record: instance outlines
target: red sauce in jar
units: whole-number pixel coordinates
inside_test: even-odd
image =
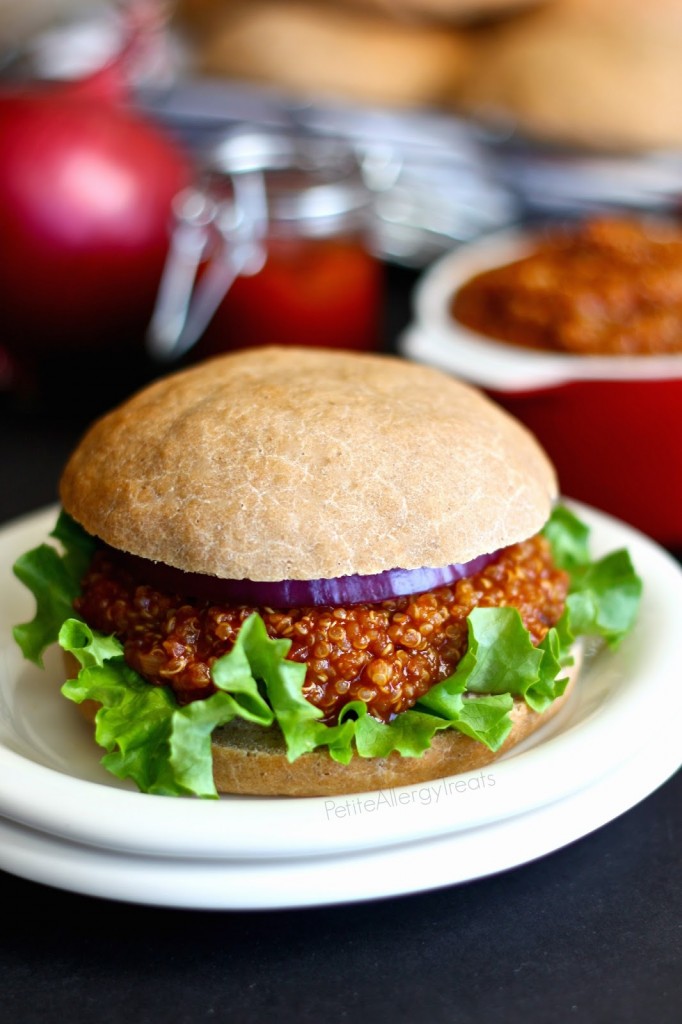
[[[382,349],[383,266],[374,252],[374,194],[368,186],[356,149],[341,140],[292,133],[247,131],[231,133],[208,154],[201,175],[200,189],[212,213],[199,278],[214,264],[229,266],[231,249],[237,253],[238,276],[226,287],[218,306],[191,355],[200,358],[231,349],[276,344],[367,350]]]
[[[268,344],[306,345],[361,350],[375,350],[381,347],[381,314],[383,290],[383,270],[379,260],[368,251],[363,239],[350,236],[335,238],[284,237],[268,239],[266,265],[255,275],[237,277],[196,349],[197,357],[203,357],[230,349]]]

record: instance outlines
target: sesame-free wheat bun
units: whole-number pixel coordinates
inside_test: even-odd
[[[554,471],[544,452],[526,429],[477,391],[436,370],[384,355],[362,355],[324,350],[267,347],[229,354],[159,380],[95,423],[74,452],[63,473],[60,491],[65,510],[89,532],[115,548],[190,572],[249,580],[313,579],[460,563],[529,537],[546,523],[557,488]]]
[[[100,543],[75,608],[92,628],[121,638],[127,663],[149,682],[171,687],[181,707],[215,693],[211,665],[228,650],[254,609],[261,615],[269,636],[291,642],[286,658],[306,665],[302,695],[321,711],[326,725],[342,721],[347,702],[363,702],[374,721],[389,725],[452,672],[467,650],[467,616],[477,606],[517,606],[536,645],[563,611],[567,578],[552,562],[549,545],[540,535],[558,491],[554,471],[542,449],[526,429],[477,391],[439,371],[395,357],[305,348],[266,347],[228,354],[159,379],[93,425],[71,456],[60,483],[64,510]],[[386,756],[356,755],[345,765],[318,744],[291,759],[281,728],[234,721],[212,732],[213,775],[218,792],[300,796],[360,792],[481,768],[535,730],[563,705],[564,693],[541,715],[515,696],[509,737],[496,751],[454,727],[437,731],[414,757],[392,749]],[[402,569],[410,580],[425,567],[457,569],[449,586],[395,591],[390,600],[353,597],[284,603],[252,596],[292,582],[298,594],[324,581],[354,580],[361,595],[369,577],[394,580]],[[229,599],[199,598],[201,580],[228,587]],[[159,566],[170,573],[168,587],[158,585]]]

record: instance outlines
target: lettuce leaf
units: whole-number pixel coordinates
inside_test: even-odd
[[[588,529],[568,508],[557,506],[544,530],[551,546],[555,562],[570,573],[571,582],[567,604],[567,626],[572,637],[585,636],[601,637],[614,648],[633,626],[637,616],[642,594],[642,582],[635,572],[629,553],[624,549],[611,552],[595,562],[591,561],[587,545]]]
[[[428,749],[436,732],[448,728],[454,728],[475,740],[484,743],[492,750],[498,750],[511,729],[509,713],[513,705],[513,699],[510,694],[487,696],[465,696],[453,693],[447,715],[439,716],[433,713],[427,704],[419,702],[415,707],[402,713],[389,723],[380,722],[369,714],[365,705],[360,702],[361,710],[356,723],[355,742],[358,754],[364,757],[387,757],[393,750],[404,756],[418,757]]]
[[[131,778],[142,791],[162,795],[192,795],[217,797],[212,772],[211,736],[215,728],[240,717],[266,727],[272,724],[273,714],[259,693],[256,681],[248,674],[240,673],[241,649],[239,642],[226,658],[228,683],[213,696],[180,708],[170,688],[151,685],[125,663],[122,646],[116,638],[103,636],[73,617],[63,624],[58,639],[62,648],[75,656],[82,666],[77,678],[64,683],[62,694],[77,703],[90,699],[102,705],[95,717],[95,740],[108,751],[102,761],[103,765],[118,778]],[[229,665],[238,666],[231,674]]]
[[[556,678],[563,663],[560,636],[556,629],[550,630],[542,644],[535,648],[516,608],[475,608],[467,618],[468,634],[468,647],[453,675],[432,687],[418,704],[448,718],[459,705],[455,701],[462,693],[510,696],[507,711],[511,709],[513,697],[523,697],[533,710],[542,711],[565,690],[568,678]],[[483,742],[487,742],[483,737],[473,736]],[[498,743],[490,748],[497,749]]]
[[[14,638],[26,658],[42,667],[44,651],[56,641],[62,623],[73,614],[73,602],[80,590],[80,582],[90,561],[95,548],[95,541],[62,510],[51,536],[61,543],[61,553],[50,544],[42,544],[18,558],[13,567],[14,574],[33,594],[36,600],[36,614],[30,622],[15,627],[13,631]]]
[[[44,648],[57,641],[77,658],[81,666],[77,679],[67,681],[61,692],[76,703],[91,699],[101,705],[96,717],[95,739],[107,751],[101,762],[117,777],[132,779],[142,791],[164,795],[216,796],[211,763],[212,731],[238,717],[268,729],[276,723],[283,735],[290,762],[319,747],[326,747],[333,759],[346,764],[352,757],[421,756],[439,730],[453,728],[497,751],[511,729],[510,713],[515,698],[523,698],[534,711],[543,712],[566,688],[571,645],[579,635],[598,636],[611,645],[617,644],[634,623],[643,588],[626,551],[612,552],[594,563],[589,559],[588,529],[569,509],[558,505],[544,529],[558,565],[569,571],[571,583],[564,616],[535,648],[516,608],[477,608],[468,616],[468,650],[452,675],[435,686],[413,707],[386,724],[373,718],[361,700],[347,704],[336,726],[324,724],[321,712],[302,696],[305,666],[287,659],[291,641],[269,637],[262,618],[254,612],[243,624],[233,649],[215,662],[211,673],[217,692],[208,698],[180,708],[170,688],[150,685],[126,664],[119,640],[95,632],[74,615],[72,604],[95,543],[66,513],[61,513],[52,535],[57,545],[43,544],[19,558],[13,571],[36,597],[36,614],[31,622],[15,627],[14,635],[26,657],[41,665]]]
[[[556,565],[570,572],[574,568],[590,563],[589,540],[589,528],[566,506],[558,505],[553,508],[550,518],[543,529],[543,533],[551,545],[553,557]]]

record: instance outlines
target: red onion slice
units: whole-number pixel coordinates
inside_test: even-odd
[[[498,551],[479,556],[464,564],[453,564],[442,568],[392,569],[369,575],[356,574],[327,579],[270,581],[234,580],[187,572],[156,562],[130,555],[124,555],[125,565],[136,579],[163,591],[229,605],[252,605],[258,607],[285,608],[327,605],[340,606],[348,604],[375,603],[396,597],[421,593],[445,586],[481,571],[497,557]]]

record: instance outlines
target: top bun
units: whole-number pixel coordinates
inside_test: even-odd
[[[556,492],[555,473],[543,450],[523,426],[474,389],[437,370],[396,357],[305,348],[271,347],[236,351],[160,379],[93,424],[72,455],[62,477],[60,492],[65,510],[89,532],[115,548],[181,569],[224,578],[264,581],[324,578],[461,563],[529,537],[546,523]]]

